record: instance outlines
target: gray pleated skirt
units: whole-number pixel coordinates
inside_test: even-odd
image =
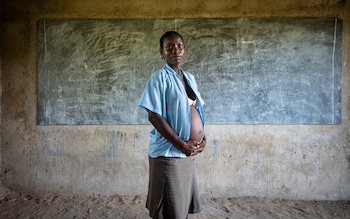
[[[184,158],[168,158],[164,157],[154,158],[149,157],[149,186],[146,206],[149,211],[151,217],[155,219],[186,219],[188,214],[196,213],[200,213],[200,201],[197,183],[196,164],[195,166],[196,157],[194,156]]]

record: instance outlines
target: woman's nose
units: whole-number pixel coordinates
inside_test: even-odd
[[[175,46],[173,50],[174,53],[177,53],[182,49],[177,46]]]

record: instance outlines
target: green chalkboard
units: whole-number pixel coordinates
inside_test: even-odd
[[[137,106],[140,96],[149,77],[154,71],[163,67],[164,61],[160,59],[159,48],[159,38],[166,30],[176,30],[183,35],[187,47],[183,68],[191,73],[196,77],[199,89],[205,102],[206,124],[341,124],[342,21],[336,18],[233,18],[231,19],[119,19],[99,20],[43,19],[38,22],[38,125],[113,124],[148,124],[146,113]]]

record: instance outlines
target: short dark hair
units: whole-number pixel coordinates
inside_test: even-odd
[[[172,35],[178,35],[182,40],[184,43],[183,37],[178,32],[174,31],[168,31],[164,33],[160,39],[160,49],[164,48],[163,47],[163,44],[165,39]]]

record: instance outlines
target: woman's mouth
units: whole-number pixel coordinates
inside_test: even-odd
[[[183,58],[180,56],[174,56],[171,58],[177,60]]]

